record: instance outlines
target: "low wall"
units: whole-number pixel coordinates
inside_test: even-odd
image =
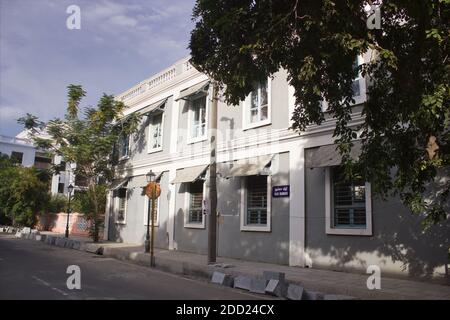
[[[56,214],[49,214],[43,215],[38,218],[38,223],[36,228],[41,231],[49,231],[59,233],[65,233],[67,221],[67,213],[60,213]],[[73,235],[82,236],[89,236],[90,223],[85,219],[83,214],[77,213],[70,213],[69,220],[69,234]],[[102,236],[102,232],[100,232],[100,239]]]

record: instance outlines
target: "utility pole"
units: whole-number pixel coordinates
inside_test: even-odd
[[[216,263],[217,243],[217,198],[216,167],[217,155],[216,157],[217,141],[217,122],[218,118],[217,114],[218,104],[218,92],[219,90],[217,82],[212,81],[213,89],[211,108],[211,113],[209,133],[210,139],[210,155],[209,178],[209,193],[210,209],[208,231],[208,252],[207,263],[212,264]]]

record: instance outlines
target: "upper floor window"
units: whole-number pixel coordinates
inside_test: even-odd
[[[191,105],[190,114],[190,138],[191,142],[194,142],[202,140],[206,138],[206,118],[207,120],[206,111],[206,102],[207,96],[203,95],[195,98],[190,101]]]
[[[364,63],[363,58],[362,56],[358,55],[355,59],[353,63],[353,68],[355,71],[355,77],[352,83],[353,100],[354,99],[355,100],[355,104],[358,104],[363,103],[366,97],[365,84],[365,80],[362,76],[361,72],[358,71],[358,67],[362,64]],[[321,107],[323,112],[326,112],[328,109],[328,103],[324,98],[321,102]]]
[[[354,60],[353,67],[354,69],[357,74],[352,84],[353,97],[359,97],[361,94],[362,77],[361,74],[358,70],[359,65],[363,62],[361,61],[359,56]]]
[[[128,157],[130,152],[129,140],[129,136],[123,133],[119,137],[118,144],[117,142],[118,149],[118,153],[119,159],[122,159]]]
[[[327,179],[326,186],[327,202],[326,206],[327,224],[327,233],[334,234],[340,234],[371,235],[371,205],[370,184],[360,179],[349,180],[345,177],[343,168],[338,166],[327,169]]]
[[[162,147],[163,139],[163,122],[164,114],[163,112],[159,112],[154,114],[150,116],[149,127],[149,139],[148,152],[153,152],[162,150],[163,146]]]
[[[253,90],[247,98],[245,102],[244,111],[244,129],[265,125],[270,123],[270,98],[269,81],[266,80],[255,85]]]
[[[17,164],[22,165],[23,159],[23,153],[21,152],[12,151],[11,156],[12,157],[10,157],[13,163]]]

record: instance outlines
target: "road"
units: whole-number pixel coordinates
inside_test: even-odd
[[[221,287],[204,281],[189,279],[121,261],[84,252],[50,246],[36,241],[16,239],[10,235],[0,234],[0,299],[54,299],[58,300],[65,299],[146,299],[157,300],[161,299],[174,300],[208,299],[217,300],[244,300],[259,299],[263,297],[236,290],[231,288]],[[80,267],[81,273],[81,289],[69,290],[66,283],[70,275],[66,273],[68,265],[76,265]]]

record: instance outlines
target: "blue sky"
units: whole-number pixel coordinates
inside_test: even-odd
[[[95,105],[102,93],[117,94],[122,92],[183,57],[189,54],[188,47],[190,31],[194,27],[190,17],[195,0],[4,0],[0,0],[0,134],[13,136],[22,130],[21,126],[16,123],[17,118],[29,112],[46,121],[56,117],[63,117],[66,107],[66,86],[71,83],[83,85],[88,94],[82,102],[82,106]],[[68,5],[78,5],[81,10],[81,30],[68,30],[65,22],[69,16],[66,12]]]

